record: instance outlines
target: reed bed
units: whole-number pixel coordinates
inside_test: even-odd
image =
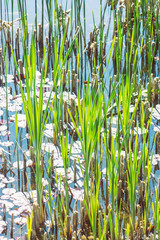
[[[8,187],[2,177],[18,177],[17,195],[21,193],[27,202],[27,208],[20,213],[22,223],[17,223],[26,227],[18,236],[12,226],[16,224],[16,206],[8,207],[8,202],[0,202],[3,206],[3,216],[0,215],[0,234],[13,238],[22,235],[27,239],[117,239],[160,239],[160,181],[158,176],[160,153],[159,135],[160,105],[160,80],[159,75],[160,29],[159,0],[139,1],[107,1],[99,0],[99,15],[100,23],[96,23],[95,13],[92,13],[93,29],[89,34],[87,30],[87,16],[85,0],[72,0],[61,5],[57,0],[41,1],[34,0],[34,23],[30,31],[29,16],[30,12],[27,8],[27,1],[18,0],[9,2],[5,0],[0,2],[0,90],[5,98],[5,103],[0,99],[0,144],[5,147],[1,127],[6,119],[7,148],[0,149],[0,183],[4,195]],[[12,153],[12,147],[9,135],[12,127],[10,123],[14,124],[15,146],[16,157]],[[15,196],[15,190],[9,188],[7,193],[11,201]],[[11,116],[12,103],[17,100],[13,116]],[[11,227],[11,231],[7,230],[6,223],[8,217]],[[14,19],[14,11],[17,6],[18,12],[18,18]],[[6,208],[9,213],[11,208],[11,218],[7,216]],[[39,10],[41,8],[40,23],[38,23]],[[29,156],[31,160],[28,164],[26,159]],[[21,134],[21,130],[24,124],[26,126]],[[107,23],[108,12],[111,14]],[[17,164],[12,164],[15,157]],[[17,166],[17,173],[12,165]]]

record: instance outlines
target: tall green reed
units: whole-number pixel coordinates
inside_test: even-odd
[[[53,99],[50,106],[49,106],[51,98],[51,93],[47,103],[46,108],[43,114],[43,82],[46,77],[48,64],[47,59],[46,49],[44,49],[43,67],[42,70],[40,86],[38,99],[37,100],[36,81],[36,52],[35,41],[32,36],[32,42],[31,47],[30,56],[26,53],[24,54],[25,70],[26,92],[26,96],[25,94],[22,85],[21,77],[19,73],[18,67],[16,61],[13,50],[12,49],[12,53],[15,65],[20,81],[20,85],[23,103],[24,110],[26,117],[27,122],[34,150],[36,167],[36,181],[37,197],[37,201],[40,207],[40,222],[44,222],[43,203],[43,188],[42,183],[43,165],[41,155],[41,147],[44,130],[48,120],[52,107],[54,101],[54,97]]]
[[[116,151],[117,145],[116,140],[114,143],[114,137],[111,137],[111,145],[109,150],[108,145],[105,144],[106,150],[106,154],[108,169],[107,176],[108,174],[107,178],[109,182],[109,190],[111,201],[111,207],[109,207],[110,213],[109,221],[111,234],[111,238],[114,239],[115,237],[115,220],[116,216],[114,212],[115,212],[116,207],[117,203],[116,204],[116,199],[118,188],[118,167],[119,157],[117,160],[116,155]]]
[[[144,209],[144,232],[147,233],[147,231],[149,224],[150,209],[151,203],[151,198],[150,193],[151,189],[150,187],[151,173],[153,156],[151,156],[151,161],[149,161],[149,135],[152,118],[152,111],[150,117],[147,122],[146,133],[142,134],[141,141],[141,147],[142,159],[143,167],[144,185],[145,200]],[[144,126],[145,112],[142,104],[141,117],[140,121],[141,123],[141,128]],[[156,137],[155,135],[154,142],[155,142]]]
[[[104,143],[106,154],[106,182],[107,182],[109,186],[106,186],[106,212],[109,216],[109,222],[111,237],[111,239],[119,239],[121,230],[120,227],[121,206],[121,203],[122,199],[119,199],[119,181],[120,167],[119,167],[121,152],[124,145],[125,139],[127,137],[127,133],[124,137],[120,145],[118,144],[120,136],[118,128],[117,129],[114,137],[112,134],[112,124],[111,126],[112,120],[112,115],[111,118],[108,125],[107,125],[109,129],[105,131]],[[117,151],[118,148],[118,153]],[[109,201],[110,198],[110,203]]]
[[[6,113],[7,125],[7,129],[9,129],[9,125],[8,116],[9,116],[8,109],[8,88],[7,73],[8,67],[7,63],[8,53],[7,48],[4,47],[5,46],[3,42],[3,44],[4,60],[5,66],[4,65],[5,69],[4,68],[5,73],[4,71],[5,77],[5,85],[6,97],[5,102],[6,100]]]
[[[15,128],[16,142],[16,148],[17,162],[17,166],[18,180],[18,188],[20,192],[20,174],[19,161],[18,146],[18,115],[16,111],[15,116]]]
[[[59,43],[59,34],[60,34],[59,30],[59,26],[57,26],[57,19],[55,11],[54,14],[54,35],[53,50],[54,48],[53,55],[53,86],[55,93],[55,100],[53,112],[54,126],[55,135],[55,139],[54,140],[56,144],[58,144],[58,140],[60,121],[62,113],[63,90],[63,76],[65,73],[64,68],[66,64],[68,57],[70,54],[73,48],[73,46],[77,37],[78,31],[77,32],[74,36],[73,40],[70,43],[70,45],[66,52],[65,53],[65,44],[67,33],[67,28],[64,28],[63,31],[64,31],[62,35],[61,41]],[[60,103],[59,105],[58,98],[58,91],[59,90],[60,99]],[[58,85],[60,79],[60,88]],[[61,108],[60,106],[61,104]]]
[[[99,166],[96,187],[94,190],[93,182],[92,181],[90,193],[91,197],[90,196],[89,208],[88,205],[85,199],[84,198],[84,203],[87,211],[91,226],[93,233],[94,240],[98,239],[97,238],[97,232],[98,218],[97,220],[98,216],[98,212],[100,203],[99,202],[99,191],[101,175],[100,170],[100,163]]]
[[[150,179],[151,173],[152,163],[152,159],[151,157],[151,161],[147,163],[146,168],[145,176],[144,185],[145,199],[144,214],[144,233],[148,234],[147,233],[147,230],[149,226],[149,217],[150,213],[151,201],[150,190],[151,192],[150,185]]]
[[[135,229],[136,208],[136,204],[137,196],[136,192],[137,188],[138,179],[142,162],[142,157],[138,163],[138,148],[137,144],[138,140],[138,136],[137,134],[135,139],[134,146],[134,150],[133,154],[132,151],[131,144],[133,135],[130,140],[129,143],[129,155],[127,158],[128,169],[127,172],[127,179],[128,187],[130,202],[130,209],[131,213],[130,220],[130,224],[132,233],[131,233],[133,237],[133,232]],[[138,130],[138,124],[137,126],[137,132]]]
[[[90,164],[91,160],[95,147],[97,143],[100,139],[100,133],[102,126],[103,121],[101,119],[102,110],[103,96],[100,95],[100,91],[99,90],[96,94],[93,89],[90,94],[89,92],[89,86],[88,84],[86,91],[85,89],[83,95],[83,99],[81,102],[79,94],[78,96],[78,112],[75,107],[76,117],[74,121],[74,116],[72,116],[70,110],[68,110],[70,116],[73,123],[78,136],[80,140],[84,159],[85,161],[85,172],[83,172],[82,168],[81,168],[83,175],[84,181],[84,185],[85,199],[88,205],[89,203],[89,180]],[[80,125],[80,131],[78,127],[78,126]]]
[[[68,140],[68,132],[66,132],[66,136],[63,136],[63,133],[60,141],[61,149],[62,156],[63,162],[63,163],[65,174],[64,182],[65,190],[65,194],[66,210],[66,214],[69,215],[69,197],[68,186],[67,179],[69,166],[71,153],[72,147],[72,143],[71,141],[70,149],[67,148],[69,147]],[[68,152],[69,150],[69,154]]]
[[[159,194],[156,186],[155,188],[156,198],[154,203],[152,202],[153,217],[154,219],[154,239],[156,239],[156,235],[158,232],[158,238],[160,238],[160,214],[159,216],[160,209],[160,205]]]

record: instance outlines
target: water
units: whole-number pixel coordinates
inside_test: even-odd
[[[99,1],[93,0],[94,1],[89,0],[85,3],[86,11],[86,18],[87,26],[86,24],[87,29],[87,33],[88,33],[93,30],[93,16],[94,14],[95,24],[98,26],[100,22],[100,6]],[[27,2],[26,0],[27,6],[27,18],[29,26],[29,29],[31,32],[32,28],[32,27],[35,21],[35,16],[34,18],[35,12],[35,6],[33,1],[32,0],[28,0]],[[37,3],[37,22],[40,23],[41,23],[42,19],[42,7],[41,0],[38,0]],[[8,18],[9,16],[9,21],[12,21],[12,11],[11,4],[9,4],[8,9],[9,13],[8,16],[4,13],[6,12],[4,11],[2,11],[3,20],[8,20]],[[18,8],[17,3],[17,1],[14,2],[13,11],[13,18],[14,20],[18,18],[19,18]],[[66,0],[62,1],[58,1],[60,5],[60,2],[64,8],[65,9],[67,10],[71,8],[71,2],[72,1],[68,0],[66,5]],[[48,15],[47,10],[45,5],[44,14],[44,24],[47,25],[48,23]],[[108,7],[107,10],[105,17],[105,21],[107,25],[108,22],[110,13],[110,7]],[[83,13],[81,13],[81,17],[82,23],[83,25]],[[106,4],[104,1],[102,6],[103,10]],[[113,29],[113,22],[111,22],[111,32]],[[4,4],[3,6],[3,10],[5,9]]]
[[[0,112],[1,119],[0,130],[0,143],[6,153],[7,159],[7,178],[4,177],[3,170],[4,166],[2,161],[3,157],[0,153],[1,172],[0,179],[0,192],[1,196],[0,203],[0,221],[5,220],[5,222],[1,222],[0,231],[1,237],[6,237],[8,240],[11,236],[11,215],[14,214],[14,231],[13,236],[16,237],[23,236],[26,231],[26,216],[31,210],[30,206],[31,206],[33,195],[36,199],[35,181],[30,159],[30,155],[28,150],[30,143],[27,133],[26,122],[22,105],[21,97],[19,96],[20,92],[19,82],[15,83],[13,79],[14,69],[13,64],[13,60],[7,63],[8,71],[12,76],[7,75],[8,87],[8,105],[9,113],[6,109],[5,98],[6,100],[5,86],[0,86],[0,109],[3,113]],[[73,182],[74,178],[74,159],[78,156],[81,164],[84,169],[83,162],[82,150],[78,140],[74,142],[68,176],[70,189],[73,195],[70,206],[70,213],[77,209],[80,209],[80,201],[76,207],[76,199],[81,200],[84,194],[82,176],[78,161],[77,164],[77,182],[76,189]],[[155,196],[154,187],[158,185],[159,167],[159,149],[156,149],[156,143],[154,145],[155,127],[159,128],[160,112],[158,102],[153,105],[157,107],[154,109],[149,138],[149,155],[157,153],[154,157],[156,168],[152,166],[152,172],[150,185],[152,194],[152,201],[155,201]],[[60,174],[63,174],[63,161],[58,148],[53,145],[53,125],[47,125],[43,142],[46,143],[46,150],[44,158],[45,165],[44,169],[44,184],[46,184],[46,188],[48,191],[48,176],[47,176],[49,152],[54,149],[54,164],[57,168],[57,173],[60,180]],[[99,1],[93,0],[95,1],[88,0],[86,3],[86,21],[87,31],[86,42],[88,42],[90,38],[90,32],[93,31],[93,12],[96,26],[99,27],[100,17],[100,8]],[[103,31],[107,31],[108,23],[110,18],[109,30],[108,34],[106,48],[106,56],[109,57],[110,48],[114,37],[113,30],[113,19],[111,6],[108,6],[105,15],[105,20],[106,26]],[[109,87],[109,77],[115,75],[116,71],[114,53],[113,53],[109,64],[104,76],[105,84],[106,101],[108,101]],[[146,88],[148,77],[147,65],[141,56],[138,66],[138,82],[141,77],[144,82],[143,87]],[[27,3],[27,8],[28,30],[31,36],[32,29],[35,18],[34,16],[35,12],[33,1],[28,0]],[[103,196],[106,190],[105,170],[105,152],[104,154],[102,167],[103,171],[101,182],[103,186],[103,191],[101,187],[100,197],[102,206],[105,208],[105,203]],[[19,123],[18,145],[16,144],[15,125],[12,115],[15,115],[16,108],[22,119],[18,121]],[[55,177],[52,180],[52,188],[54,200],[57,201],[59,190],[63,190],[64,186],[55,186]],[[27,152],[26,156],[29,161],[27,162],[28,166],[26,171],[28,179],[24,176],[24,166],[23,164],[24,152]],[[45,7],[44,12],[44,22],[45,28],[44,35],[48,35],[48,29],[47,12]],[[44,87],[46,96],[51,88],[49,84],[51,84],[51,72]],[[37,23],[41,22],[41,17],[42,13],[40,1],[38,1],[37,16]],[[19,18],[17,5],[14,4],[13,19]],[[116,132],[117,126],[117,121],[115,116],[115,123],[112,124],[112,136]],[[155,65],[154,72],[154,77],[158,76],[158,62],[154,60]],[[20,25],[21,27],[21,21],[19,21],[14,23],[13,27],[15,39],[15,29]],[[122,76],[126,74],[125,64],[127,63],[123,59],[122,63],[123,67]],[[91,76],[90,64],[87,62],[87,76]],[[20,172],[16,168],[17,158],[20,160]],[[9,22],[12,18],[11,7],[9,3]],[[124,45],[123,56],[125,56],[126,35],[124,35]],[[3,214],[4,210],[3,207],[4,203],[6,206],[6,220]],[[8,18],[4,11],[2,15],[4,20]],[[52,113],[48,123],[53,122]],[[23,59],[22,47],[20,53],[20,58]],[[83,13],[81,13],[81,22],[83,26]],[[67,3],[66,9],[70,9],[70,3]],[[76,68],[76,61],[74,58],[73,64]],[[68,102],[68,93],[66,93],[65,97]],[[141,134],[139,134],[139,140],[141,143]],[[11,145],[9,146],[3,146],[3,143]],[[147,100],[147,96],[143,97],[144,101]],[[103,1],[103,10],[106,3]],[[0,48],[4,47],[1,41]],[[83,77],[80,81],[88,79]],[[121,14],[125,16],[123,9]],[[148,53],[144,53],[144,57],[146,57]],[[37,95],[39,88],[37,84]],[[23,209],[21,205],[25,206],[27,207]],[[100,157],[100,150],[97,155]],[[63,2],[62,6],[65,6],[65,2]],[[140,69],[145,69],[142,73]],[[72,98],[77,98],[72,94]],[[1,30],[0,35],[2,37],[2,32]],[[6,189],[10,189],[8,193]],[[48,228],[47,223],[45,228]],[[7,118],[9,122],[7,124]],[[20,228],[17,223],[21,226]],[[137,120],[139,119],[137,115]],[[136,133],[136,128],[134,130]],[[46,208],[48,209],[48,204]]]

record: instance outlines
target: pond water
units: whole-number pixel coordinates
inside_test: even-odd
[[[112,149],[115,160],[114,170],[117,175],[120,168],[115,164],[120,155],[127,166],[128,154],[133,155],[137,135],[138,147],[137,158],[144,154],[146,144],[146,163],[144,157],[138,180],[136,201],[141,204],[139,193],[141,189],[145,196],[145,180],[149,182],[148,199],[152,202],[156,202],[156,194],[155,189],[158,185],[159,177],[160,145],[159,141],[160,125],[160,95],[159,78],[159,45],[152,53],[153,59],[151,59],[146,49],[148,42],[142,11],[140,14],[141,18],[138,35],[132,47],[132,31],[129,35],[131,38],[128,44],[128,36],[125,32],[126,5],[125,1],[115,1],[115,17],[121,16],[121,20],[116,30],[114,28],[113,4],[102,0],[102,14],[104,14],[103,42],[100,35],[102,20],[100,16],[100,1],[88,0],[85,2],[86,18],[86,29],[85,48],[83,42],[75,44],[75,48],[66,65],[67,88],[62,89],[61,83],[57,82],[58,90],[53,87],[52,69],[54,48],[50,47],[48,74],[43,84],[44,100],[42,105],[44,113],[50,93],[54,89],[51,100],[56,96],[57,103],[62,112],[55,117],[56,112],[52,111],[45,128],[42,143],[43,172],[42,183],[44,187],[43,199],[46,210],[42,236],[48,231],[47,239],[52,239],[56,231],[51,224],[50,207],[56,211],[54,225],[60,214],[56,208],[63,197],[65,191],[65,177],[64,164],[60,144],[55,143],[55,121],[59,123],[59,138],[68,128],[69,136],[69,145],[74,138],[71,153],[71,157],[67,175],[70,203],[68,208],[72,218],[78,210],[78,218],[81,219],[81,206],[84,195],[84,185],[83,172],[86,166],[84,152],[73,121],[65,122],[65,104],[73,114],[74,104],[78,102],[77,91],[82,99],[86,90],[87,83],[89,88],[89,97],[92,93],[92,88],[104,92],[104,101],[106,105],[115,89],[115,99],[111,101],[113,109],[107,111],[107,126],[100,127],[101,135],[106,137],[109,148],[105,148],[105,140],[99,142],[96,156],[95,149],[92,157],[101,161],[101,176],[99,192],[99,200],[101,207],[98,213],[104,221],[100,211],[106,211],[107,197],[107,189],[111,189],[111,181],[106,161],[107,156],[112,156],[109,149]],[[25,239],[27,216],[31,214],[33,204],[37,199],[34,156],[30,140],[30,136],[22,99],[19,79],[15,72],[14,62],[6,40],[7,28],[5,27],[0,30],[0,49],[2,49],[0,56],[0,239],[20,239]],[[130,70],[132,78],[137,78],[137,82],[128,111],[129,115],[128,122],[132,119],[141,85],[142,93],[140,98],[144,105],[146,117],[142,117],[142,107],[139,102],[137,113],[134,118],[135,123],[127,134],[123,134],[123,125],[119,128],[125,118],[123,114],[125,107],[123,100],[125,93],[120,92],[123,80],[127,82],[127,75]],[[20,18],[17,2],[14,1],[13,13],[10,2],[7,8],[3,0],[0,20],[8,22]],[[17,62],[20,58],[24,61],[22,22],[18,20],[10,28],[13,33],[14,45],[18,26],[20,32],[19,57],[17,51],[17,46],[13,47]],[[29,50],[31,41],[31,36],[35,19],[35,6],[32,0],[27,0],[26,4],[29,38]],[[36,84],[36,95],[39,99],[42,66],[40,57],[41,49],[37,47],[36,52],[37,61]],[[123,205],[121,225],[122,223],[124,234],[126,226],[125,219],[129,221],[130,211],[129,203],[127,203]],[[45,4],[44,11],[44,38],[49,36],[48,14]],[[127,179],[128,170],[125,169],[124,180],[124,189],[123,196],[126,202],[128,191],[126,186],[130,179],[131,174]],[[40,0],[37,0],[37,23],[42,23],[42,5]],[[91,187],[97,180],[93,171],[97,166],[90,166],[90,174],[89,183]],[[148,215],[149,221],[146,232],[150,237],[149,222],[152,226],[153,215],[152,209],[148,207]],[[67,10],[71,8],[71,1],[58,2]],[[128,48],[133,48],[133,53],[129,66],[127,61]],[[63,226],[58,223],[60,230],[54,239],[62,239]],[[130,153],[126,145],[120,147],[127,135],[129,136],[128,143],[131,148]],[[156,45],[157,33],[153,32],[151,49]],[[148,96],[148,85],[151,80],[155,83],[151,87],[151,100]],[[83,30],[84,19],[83,9],[81,9],[80,21]],[[22,89],[26,94],[26,76],[22,82]],[[118,145],[114,148],[109,140],[113,137]],[[81,235],[89,236],[89,230],[83,230]],[[96,42],[98,56],[96,61],[94,47]],[[120,173],[119,179],[112,184],[120,187]],[[76,94],[73,90],[74,77],[76,81]],[[105,113],[102,107],[100,115],[103,119]],[[149,178],[146,172],[152,164]],[[112,198],[110,193],[108,202],[113,205]],[[152,112],[149,129],[146,127]],[[68,78],[68,70],[71,70],[72,77]],[[1,55],[5,56],[5,48],[7,54],[5,62]],[[62,37],[58,44],[60,53]],[[73,26],[75,34],[75,20],[73,16]],[[82,126],[77,131],[82,135]],[[65,49],[63,55],[67,54],[67,48],[65,44]],[[81,60],[78,64],[77,51]],[[104,50],[101,56],[100,44]],[[118,104],[115,100],[120,101],[120,106],[118,111]],[[58,35],[63,36],[63,28]],[[78,220],[78,230],[82,226]],[[68,33],[67,42],[72,35]],[[81,57],[87,52],[86,59]],[[128,94],[125,102],[130,100]],[[49,196],[53,197],[51,205]],[[151,72],[149,62],[152,61]],[[93,106],[98,107],[95,100]],[[121,60],[119,66],[117,58]],[[92,121],[89,117],[88,125]],[[119,117],[122,112],[122,121]],[[74,239],[80,239],[80,232],[78,237]],[[118,45],[121,40],[123,45]],[[134,68],[137,60],[136,71]],[[15,123],[16,116],[18,127]],[[111,53],[111,47],[115,47]],[[72,69],[76,69],[73,75]],[[154,73],[150,79],[150,73]],[[154,140],[157,133],[157,141]],[[124,96],[119,98],[120,93]],[[54,151],[53,160],[51,155]],[[6,69],[2,66],[5,63]],[[133,142],[130,146],[131,138]],[[66,239],[71,239],[67,235]],[[130,67],[129,71],[126,66]],[[72,234],[76,231],[72,230]]]
[[[94,20],[96,25],[98,26],[100,22],[100,6],[99,1],[94,0],[94,1],[89,0],[85,3],[86,17],[86,23],[87,21],[86,27],[87,33],[90,33],[93,29],[93,17],[94,15]],[[27,0],[29,1],[26,1],[28,25],[29,27],[29,31],[32,31],[32,27],[35,22],[35,5],[32,0]],[[37,22],[41,24],[42,18],[42,5],[41,0],[37,0]],[[107,7],[107,10],[105,14],[105,19],[106,25],[109,21],[110,15],[111,17],[110,30],[112,33],[113,29],[113,17],[112,19],[110,8],[112,7]],[[9,16],[9,20],[12,21],[12,9],[11,4],[9,4],[8,9],[9,13],[7,17],[5,13],[6,12],[2,10],[3,18],[5,21]],[[17,1],[14,2],[13,11],[13,18],[14,20],[18,18],[19,18],[19,14],[18,10]],[[67,10],[71,8],[71,1],[67,1],[66,0],[62,1],[57,1]],[[44,25],[46,25],[47,27],[48,21],[48,15],[46,5],[44,7]],[[102,2],[102,8],[106,7],[106,2]],[[109,37],[109,41],[113,40],[112,39],[112,35],[110,33]],[[81,20],[83,24],[83,14],[81,11]],[[19,25],[15,23],[14,27],[18,26]],[[3,4],[3,10],[4,10],[5,10],[5,6]]]

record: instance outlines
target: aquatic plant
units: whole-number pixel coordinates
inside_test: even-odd
[[[25,94],[22,86],[22,82],[14,54],[12,49],[14,61],[19,78],[24,109],[29,130],[34,150],[36,169],[36,180],[37,196],[37,200],[40,207],[40,220],[41,224],[44,220],[43,203],[43,190],[42,181],[43,165],[41,155],[41,147],[43,134],[53,105],[54,97],[52,101],[51,106],[49,106],[51,95],[51,93],[47,103],[46,108],[43,115],[43,87],[42,87],[44,79],[46,78],[47,69],[48,65],[47,64],[47,60],[46,49],[44,49],[43,67],[42,70],[40,86],[39,93],[39,98],[37,101],[36,80],[36,51],[34,38],[32,38],[31,53],[31,57],[26,53],[24,57],[25,65],[25,77],[27,96],[27,98]]]
[[[160,37],[159,24],[159,1],[101,1],[97,4],[100,21],[97,25],[97,13],[92,12],[92,30],[88,35],[88,29],[86,7],[87,2],[83,0],[66,1],[65,6],[56,0],[43,1],[34,1],[34,24],[31,35],[27,5],[28,1],[10,1],[5,0],[0,2],[0,93],[0,100],[4,102],[0,106],[0,143],[2,147],[9,146],[7,150],[0,147],[0,171],[6,178],[0,177],[0,182],[3,194],[16,191],[4,186],[12,180],[8,173],[13,174],[17,165],[18,179],[22,179],[28,173],[28,183],[32,189],[30,194],[35,202],[34,185],[36,180],[37,204],[33,203],[33,215],[29,210],[27,221],[28,239],[36,237],[41,238],[69,239],[73,238],[114,239],[132,239],[155,238],[160,235],[159,230],[159,187],[156,172],[158,168],[159,150],[159,82],[159,58],[160,52],[159,41]],[[18,118],[21,108],[17,107],[15,115],[10,118],[10,112],[21,98],[20,92],[22,96],[23,106],[30,135],[30,140],[21,137],[26,133],[26,129],[21,131]],[[10,121],[15,122],[15,134],[17,163],[12,163],[13,158],[9,132],[12,128]],[[3,219],[6,220],[6,208],[10,204],[0,199],[2,205],[7,204],[3,208]],[[33,163],[29,163],[27,171],[26,159],[29,154],[29,147]],[[7,75],[14,68],[18,71],[11,78]],[[11,225],[13,225],[15,211],[11,211]],[[17,2],[18,18],[13,20]],[[37,215],[42,228],[37,224],[37,233],[35,225]],[[18,190],[23,189],[24,184],[19,181]],[[14,63],[9,61],[11,56],[10,47],[11,46]],[[32,205],[27,193],[24,193],[29,204]],[[0,232],[6,228],[4,220]],[[16,33],[14,29],[18,20],[18,27]],[[25,191],[27,191],[27,184],[25,178]],[[13,227],[9,236],[13,237]],[[24,163],[19,157],[23,154]],[[3,114],[3,107],[6,114]]]

